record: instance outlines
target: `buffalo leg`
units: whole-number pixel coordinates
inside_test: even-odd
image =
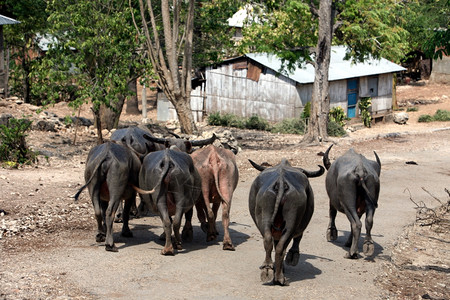
[[[273,281],[274,284],[283,286],[288,285],[288,283],[284,275],[284,259],[287,246],[290,242],[289,233],[285,233],[281,238],[277,244],[275,248],[275,273]]]
[[[375,210],[373,207],[368,206],[366,209],[366,216],[365,223],[366,231],[366,235],[363,246],[363,251],[366,256],[372,256],[374,252],[374,244],[371,235],[371,231],[373,224],[373,218]]]
[[[263,263],[260,267],[261,271],[261,281],[264,282],[269,282],[273,280],[274,276],[273,267],[274,269],[273,261],[271,255],[273,247],[273,240],[271,231],[269,226],[268,225],[264,232],[263,239],[264,237],[264,246],[266,254],[266,255],[265,259]]]
[[[123,201],[120,201],[117,212],[115,216],[114,222],[118,223],[122,223],[123,222],[124,206],[122,202]]]
[[[132,200],[134,199],[127,199],[125,202],[125,203],[123,211],[123,223],[121,235],[125,237],[133,237],[133,234],[130,229],[129,226],[130,211],[134,201]],[[131,196],[135,198],[135,195]]]
[[[113,225],[115,213],[121,200],[120,199],[120,198],[114,195],[111,195],[111,196],[108,207],[105,214],[106,234],[105,245],[105,249],[108,251],[114,252],[118,252],[118,250],[114,243],[113,236]]]
[[[351,224],[352,238],[352,244],[350,248],[348,253],[346,254],[345,258],[348,258],[353,259],[358,258],[358,241],[360,237],[362,224],[356,212],[357,211],[350,211],[346,208],[345,212]]]
[[[186,212],[185,215],[185,224],[182,231],[182,238],[183,242],[192,242],[193,238],[192,215],[193,217],[193,208],[192,208]]]
[[[229,225],[230,215],[229,217],[230,211],[231,201],[222,201],[222,223],[224,231],[223,246],[223,250],[227,250],[234,251],[235,249],[233,244],[232,243],[229,231]]]
[[[206,214],[206,207],[205,203],[203,199],[203,195],[201,195],[200,199],[197,201],[195,205],[197,213],[197,216],[201,225],[201,228],[203,232],[207,233],[208,231],[208,224],[206,220],[207,219]]]
[[[182,215],[183,215],[181,207],[177,207],[176,210],[175,216],[173,217],[173,221],[172,223],[175,240],[174,241],[175,246],[177,250],[182,250],[182,244],[180,232],[181,223]]]
[[[302,238],[302,233],[301,235],[293,239],[293,243],[291,247],[286,256],[285,260],[288,265],[295,266],[298,264],[299,258],[299,244]]]
[[[107,203],[100,200],[100,194],[99,196],[100,191],[97,189],[92,193],[91,197],[94,208],[95,216],[97,223],[97,227],[96,242],[103,242],[105,241],[106,229],[104,225],[104,221],[101,203]]]
[[[174,255],[174,251],[171,239],[172,231],[172,222],[168,213],[168,210],[165,197],[158,197],[157,206],[160,213],[160,217],[162,221],[163,225],[165,240],[165,244],[163,249],[161,252],[162,255]],[[161,193],[164,194],[166,193]]]
[[[337,230],[335,225],[335,221],[337,213],[337,211],[330,203],[329,213],[329,217],[330,219],[327,231],[327,240],[328,242],[335,241],[337,238]]]

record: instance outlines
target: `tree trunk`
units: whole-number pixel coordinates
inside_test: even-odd
[[[126,111],[127,114],[139,115],[140,113],[138,106],[137,87],[137,80],[136,78],[131,80],[128,83],[128,88],[133,94],[127,98],[127,102]]]
[[[27,60],[27,56],[26,49],[24,46],[23,51],[22,63],[23,75],[22,87],[23,89],[23,98],[25,103],[30,103],[31,99],[30,98],[30,83],[29,72],[30,74],[29,65]]]
[[[112,105],[114,109],[109,108],[104,105],[101,106],[100,111],[100,117],[101,121],[102,129],[112,130],[113,128],[117,128],[124,103],[125,97],[121,96],[119,96],[117,101],[116,101],[110,105]]]
[[[333,29],[332,4],[332,0],[321,0],[319,10],[319,22],[318,43],[315,55],[315,76],[311,99],[311,110],[308,130],[302,142],[311,143],[317,143],[328,139],[327,129],[329,108],[330,106],[328,77],[331,52],[331,44]]]
[[[179,120],[182,133],[189,134],[193,134],[197,132],[197,128],[192,114],[190,103],[190,97],[181,98],[181,96],[179,99],[175,101],[176,102],[171,101],[175,108],[177,113],[178,120]]]

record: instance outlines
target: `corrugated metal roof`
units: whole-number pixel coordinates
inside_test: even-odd
[[[20,22],[11,18],[1,15],[0,16],[0,25],[2,25],[15,24],[20,23]]]
[[[350,60],[344,60],[346,52],[346,48],[342,46],[333,46],[331,52],[331,58],[329,72],[329,81],[341,80],[351,78],[375,75],[380,74],[397,72],[406,70],[406,69],[383,58],[379,59],[369,59],[361,63],[354,63]],[[298,68],[292,72],[287,71],[282,74],[301,84],[314,83],[314,67],[310,64],[305,64],[303,68]],[[273,55],[265,53],[251,53],[251,54],[244,55],[257,62],[278,72],[281,70],[282,64],[281,59]]]

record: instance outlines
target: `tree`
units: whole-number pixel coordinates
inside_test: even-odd
[[[38,40],[38,34],[46,31],[48,25],[47,22],[46,1],[42,0],[5,0],[0,2],[0,14],[11,17],[22,23],[11,26],[6,26],[5,30],[6,42],[13,50],[11,61],[19,63],[13,63],[13,72],[11,75],[12,82],[15,83],[12,91],[23,96],[24,102],[28,103],[32,102],[31,92],[32,82],[30,75],[36,54],[34,53],[39,53]]]
[[[406,46],[406,38],[407,34],[396,22],[394,11],[398,3],[394,0],[367,0],[361,1],[355,0],[339,1],[325,0],[315,1],[287,0],[282,3],[270,1],[261,1],[265,5],[260,9],[255,11],[259,16],[260,22],[251,24],[244,32],[242,48],[274,53],[284,60],[288,69],[301,65],[306,62],[315,65],[315,80],[313,85],[310,122],[304,141],[315,143],[328,138],[327,129],[329,106],[329,100],[328,71],[332,44],[346,45],[348,50],[348,57],[358,61],[362,61],[367,58],[369,54],[376,58],[382,56],[398,62]]]
[[[450,47],[450,17],[450,6],[449,0],[406,0],[396,13],[398,17],[404,23],[404,27],[410,34],[409,44],[411,49],[418,52],[423,53],[426,58],[442,58],[443,54],[448,55]]]
[[[158,81],[158,86],[165,94],[176,110],[182,132],[191,134],[197,130],[191,110],[190,101],[192,74],[196,66],[200,66],[219,59],[223,57],[224,50],[231,47],[230,35],[229,31],[225,30],[226,18],[231,15],[233,10],[239,1],[197,1],[191,0],[187,1],[175,0],[170,5],[168,0],[155,1],[147,0],[146,2],[139,0],[140,13],[142,24],[136,24],[136,28],[140,35],[145,36],[146,42],[146,49]]]
[[[135,78],[145,66],[136,57],[136,51],[139,47],[140,41],[136,36],[131,18],[131,9],[126,0],[100,0],[96,1],[84,0],[77,1],[65,0],[48,1],[49,21],[52,25],[50,32],[54,38],[54,42],[36,72],[42,82],[59,83],[70,81],[75,87],[75,100],[69,103],[72,107],[77,107],[85,103],[91,102],[97,126],[99,143],[103,141],[101,131],[103,123],[108,130],[117,126],[125,98],[129,94],[128,83]],[[50,102],[59,96],[57,91],[50,95]]]

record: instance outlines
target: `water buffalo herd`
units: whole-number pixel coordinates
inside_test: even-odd
[[[173,255],[182,248],[182,242],[190,242],[193,238],[192,216],[194,205],[202,228],[206,235],[206,241],[214,241],[218,236],[216,221],[219,207],[222,206],[223,250],[235,250],[228,230],[232,199],[239,177],[235,156],[236,152],[212,145],[217,138],[215,134],[209,139],[188,141],[175,135],[171,138],[156,138],[147,128],[131,127],[115,131],[110,141],[92,148],[87,157],[85,172],[85,184],[78,191],[75,200],[87,186],[93,204],[97,223],[96,242],[105,242],[105,250],[116,252],[112,233],[115,214],[124,200],[122,235],[126,237],[134,236],[128,226],[130,212],[138,192],[141,200],[138,211],[143,211],[144,205],[160,216],[164,231],[162,237],[166,242],[160,254]],[[366,234],[362,250],[366,256],[373,256],[374,248],[371,232],[374,213],[377,206],[380,187],[379,179],[381,167],[380,159],[374,151],[376,161],[369,160],[351,149],[331,163],[329,157],[331,145],[323,155],[323,165],[316,171],[309,171],[293,166],[285,159],[275,166],[263,166],[249,160],[250,164],[261,173],[253,181],[249,193],[249,213],[262,236],[266,256],[261,267],[261,281],[282,285],[288,284],[284,274],[284,263],[294,266],[299,262],[299,244],[314,212],[314,194],[308,178],[322,176],[327,168],[325,184],[330,201],[330,220],[327,232],[327,241],[337,240],[335,220],[338,211],[344,213],[350,222],[351,232],[345,246],[350,247],[345,257],[353,259],[358,258],[358,245],[362,224],[360,219],[365,212]],[[183,214],[186,220],[180,236],[180,231]],[[286,255],[286,249],[292,240],[292,246]],[[275,252],[275,263],[272,259],[273,248]]]

